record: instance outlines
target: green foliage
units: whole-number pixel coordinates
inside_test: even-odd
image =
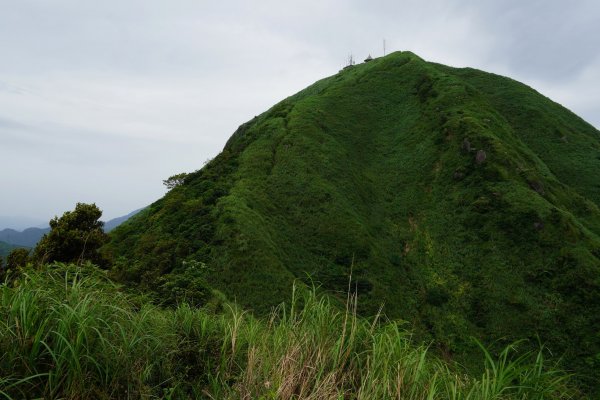
[[[15,246],[12,245],[8,243],[1,241],[0,242],[0,259],[3,263],[5,257],[9,254],[11,250],[13,250]]]
[[[30,257],[30,250],[25,248],[14,248],[8,255],[6,261],[6,269],[15,270],[25,267],[31,260]]]
[[[184,262],[182,270],[177,270],[160,277],[157,292],[160,304],[167,306],[175,306],[181,303],[185,303],[195,307],[205,306],[211,298],[211,291],[206,282],[206,275],[208,272],[208,266],[203,263],[192,261],[190,262]]]
[[[29,249],[18,247],[20,248],[13,248],[6,258],[6,264],[3,269],[0,261],[0,284],[5,283],[10,283],[17,279],[21,274],[23,268],[24,268],[31,262],[30,251]]]
[[[517,81],[471,69],[457,69],[426,62],[412,53],[396,53],[341,71],[280,102],[265,113],[240,126],[219,156],[186,178],[185,182],[113,233],[104,253],[125,260],[117,274],[123,282],[152,291],[162,286],[161,276],[178,274],[184,261],[196,260],[212,267],[203,279],[210,288],[217,289],[259,315],[267,315],[274,306],[289,299],[293,280],[314,280],[340,304],[351,274],[361,316],[375,314],[383,302],[388,316],[414,322],[417,339],[436,342],[435,351],[473,366],[479,358],[479,349],[469,338],[473,336],[491,345],[492,354],[498,354],[506,344],[520,338],[540,338],[557,358],[586,378],[591,388],[600,380],[600,319],[600,132],[570,112]]]
[[[183,184],[188,174],[186,173],[181,173],[169,177],[168,179],[164,180],[163,179],[163,183],[168,190],[170,190],[174,188]]]
[[[0,242],[0,283],[14,279],[19,273],[20,268],[25,266],[30,260],[29,254],[30,250],[29,249],[3,242]]]
[[[98,249],[107,242],[108,237],[103,230],[103,223],[100,219],[103,212],[94,204],[77,203],[75,210],[65,212],[62,217],[55,217],[50,222],[50,232],[43,236],[34,250],[34,259],[41,264],[48,262],[70,262],[81,263],[86,260],[93,262],[99,265],[106,265],[106,260],[98,253]]]
[[[226,308],[222,314],[215,314],[183,304],[174,309],[161,309],[139,301],[106,279],[105,272],[88,264],[82,266],[55,264],[38,271],[26,272],[17,286],[0,286],[0,395],[7,399],[35,398],[56,399],[198,399],[344,399],[371,400],[396,398],[409,399],[506,399],[569,399],[577,395],[568,375],[544,361],[544,352],[515,352],[516,345],[510,345],[495,359],[484,347],[485,363],[480,356],[481,375],[469,375],[457,364],[445,362],[431,354],[426,346],[413,344],[409,333],[400,324],[377,317],[367,320],[357,316],[355,299],[349,296],[345,311],[309,290],[293,290],[291,304],[279,306],[269,317],[259,320],[233,306]]]

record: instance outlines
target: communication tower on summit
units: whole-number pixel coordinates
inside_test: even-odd
[[[355,61],[353,56],[351,52],[348,56],[347,60],[346,67],[349,67],[355,65]]]

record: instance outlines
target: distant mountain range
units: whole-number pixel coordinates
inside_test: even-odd
[[[104,228],[105,232],[110,232],[110,231],[129,219],[130,218],[140,212],[144,208],[140,208],[124,216],[118,217],[105,222]]]
[[[0,241],[4,242],[7,244],[15,246],[34,247],[44,234],[48,233],[51,228],[39,228],[31,227],[33,228],[28,228],[22,231],[18,231],[13,229],[8,228],[0,231]]]
[[[49,227],[45,228],[35,227],[31,227],[21,230],[9,228],[0,230],[0,243],[14,247],[34,247],[43,236],[50,231]],[[106,232],[109,232],[116,227],[124,222],[143,209],[138,209],[126,215],[112,219],[106,222],[104,227]],[[2,250],[6,249],[6,246],[2,246]],[[6,217],[2,217],[2,221],[4,221]],[[19,219],[16,217],[15,221]]]

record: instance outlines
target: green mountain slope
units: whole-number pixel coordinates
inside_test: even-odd
[[[19,247],[34,247],[37,243],[42,237],[42,236],[50,231],[50,228],[42,228],[32,227],[26,229],[22,231],[18,231],[10,228],[0,230],[0,241]]]
[[[475,70],[452,68],[423,61],[412,53],[402,52],[349,68],[318,82],[243,125],[234,133],[221,154],[161,199],[112,232],[106,252],[119,260],[116,277],[153,289],[165,273],[179,274],[196,261],[206,263],[205,282],[243,305],[261,313],[288,297],[294,279],[319,282],[324,290],[343,297],[352,274],[352,290],[358,293],[360,313],[373,315],[383,302],[386,315],[409,321],[423,338],[435,338],[444,354],[463,353],[472,334],[489,342],[539,336],[556,354],[565,354],[568,365],[584,373],[600,369],[600,132],[570,112],[517,81]]]

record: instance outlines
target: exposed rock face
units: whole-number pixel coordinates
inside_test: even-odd
[[[487,157],[487,156],[485,151],[480,149],[480,150],[477,151],[476,155],[475,160],[477,164],[481,164],[485,162]]]
[[[541,182],[534,180],[530,180],[532,181],[528,181],[529,187],[538,193],[538,194],[543,195],[545,192],[543,185]]]
[[[464,138],[462,143],[461,148],[463,152],[467,153],[471,151],[471,144],[468,138]]]

